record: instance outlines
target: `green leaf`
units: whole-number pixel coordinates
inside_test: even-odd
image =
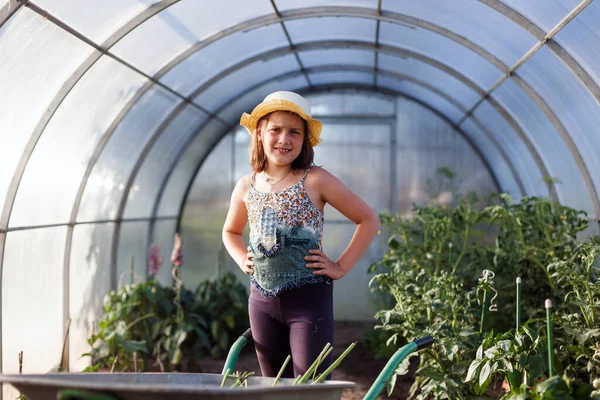
[[[405,375],[409,372],[410,362],[410,358],[412,358],[412,355],[408,357],[405,357],[396,369],[395,374],[398,375]]]
[[[484,393],[491,379],[492,370],[492,366],[490,360],[487,360],[482,367],[479,375],[478,384],[481,389],[482,387],[482,389]]]
[[[396,384],[397,376],[396,374],[392,375],[388,382],[386,386],[387,388],[387,394],[389,398],[392,394]]]
[[[398,250],[400,247],[400,243],[396,238],[392,236],[388,241],[388,246],[391,248],[389,249]]]
[[[176,344],[177,347],[181,347],[181,346],[187,337],[188,335],[187,331],[179,330],[175,332]]]
[[[518,388],[521,385],[522,379],[521,373],[517,370],[513,370],[511,371],[506,373],[506,378],[512,391],[514,388]]]
[[[483,345],[480,345],[478,349],[477,350],[476,355],[476,359],[481,360],[483,357]]]
[[[143,352],[148,353],[147,349],[146,342],[144,341],[124,340],[121,336],[117,335],[116,340],[119,346],[120,346],[127,352],[131,354],[135,352]]]
[[[536,392],[539,394],[547,394],[545,393],[556,395],[564,393],[568,393],[569,389],[565,381],[560,376],[556,375],[540,383],[536,387]]]
[[[176,366],[180,364],[183,356],[181,349],[177,348],[173,354],[170,360],[171,365],[172,365]]]
[[[225,350],[226,349],[229,347],[229,335],[227,332],[223,332],[219,339],[219,344],[220,348]]]
[[[509,194],[505,193],[501,193],[503,194],[500,194],[500,198],[504,200],[507,204],[511,204],[512,202],[512,198]]]
[[[217,320],[213,320],[211,324],[211,333],[214,338],[218,338],[220,336],[221,328],[221,327]]]
[[[479,368],[483,362],[483,360],[477,359],[472,362],[469,367],[466,378],[465,377],[465,382],[469,382],[474,379],[477,374],[477,372]]]
[[[234,316],[230,315],[226,315],[224,318],[224,321],[227,326],[231,329],[233,329],[235,326],[235,321]]]

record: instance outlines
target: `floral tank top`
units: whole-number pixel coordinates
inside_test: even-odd
[[[313,204],[304,187],[304,182],[311,168],[308,168],[298,183],[276,192],[260,192],[255,189],[255,174],[252,175],[250,187],[245,201],[247,210],[250,229],[250,245],[254,258],[254,273],[251,281],[264,296],[274,297],[284,290],[310,283],[330,282],[330,278],[313,274],[311,269],[306,267],[304,256],[308,255],[308,249],[321,249],[324,223],[324,213]]]

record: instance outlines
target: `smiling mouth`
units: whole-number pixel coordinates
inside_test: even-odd
[[[276,148],[276,151],[283,154],[287,154],[288,153],[292,151],[289,149]]]

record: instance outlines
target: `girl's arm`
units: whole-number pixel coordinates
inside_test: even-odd
[[[244,199],[250,184],[250,176],[246,176],[237,183],[232,193],[230,205],[226,219],[222,231],[222,239],[225,246],[230,255],[241,269],[247,274],[253,273],[252,266],[253,264],[251,254],[246,247],[242,235],[248,219],[247,211]]]
[[[323,203],[328,203],[357,225],[356,229],[347,247],[336,262],[331,261],[321,250],[310,250],[311,255],[305,259],[312,262],[306,265],[315,269],[314,275],[326,275],[334,279],[339,279],[348,273],[364,254],[380,229],[380,221],[376,213],[360,198],[349,189],[337,178],[325,170],[319,167],[311,169],[307,181]]]

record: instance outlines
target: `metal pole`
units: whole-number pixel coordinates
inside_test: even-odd
[[[521,323],[520,307],[521,299],[521,278],[517,276],[516,281],[516,328],[517,332],[520,329]]]
[[[551,316],[552,302],[550,299],[546,299],[545,303],[547,324],[548,348],[548,359],[549,377],[553,377],[554,373],[554,357],[553,344],[552,325]]]

